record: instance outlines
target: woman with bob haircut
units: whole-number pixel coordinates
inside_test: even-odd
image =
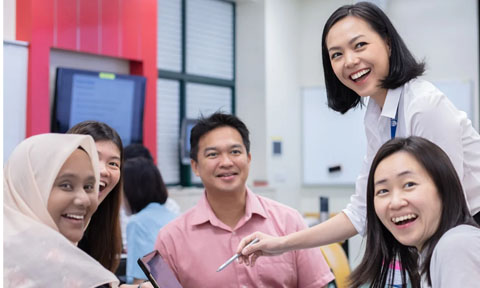
[[[154,250],[154,246],[159,230],[177,216],[167,208],[165,204],[168,197],[168,192],[160,173],[153,161],[143,157],[137,157],[126,160],[124,164],[124,181],[125,209],[127,214],[132,214],[126,227],[127,245],[127,261],[126,274],[128,282],[140,283],[146,280],[146,276],[137,264],[137,259]]]
[[[116,131],[105,123],[94,121],[84,121],[75,125],[66,132],[69,134],[82,134],[92,136],[95,142],[99,156],[100,170],[100,181],[99,204],[97,211],[94,213],[82,239],[79,243],[79,247],[103,265],[108,270],[115,272],[118,267],[122,250],[122,242],[119,215],[121,203],[123,183],[122,178],[123,145],[120,137]]]
[[[374,287],[385,287],[393,282],[394,278],[390,277],[391,283],[387,283],[389,271],[387,263],[392,263],[396,257],[402,262],[401,269],[403,288],[407,283],[407,273],[413,287],[477,287],[480,282],[480,229],[470,214],[459,178],[453,165],[444,151],[438,146],[423,138],[413,136],[406,138],[395,138],[385,143],[379,150],[373,161],[369,175],[367,187],[367,235],[366,250],[362,261],[350,275],[351,287],[359,287],[366,283]]]
[[[244,255],[240,260],[253,264],[260,255],[276,255],[290,250],[309,248],[342,241],[359,233],[365,236],[366,214],[366,186],[369,170],[374,156],[382,144],[395,137],[419,136],[430,140],[442,148],[449,156],[461,180],[471,213],[480,223],[480,136],[475,130],[464,112],[457,110],[444,94],[429,82],[417,78],[424,73],[424,63],[416,61],[384,12],[374,4],[366,2],[361,2],[340,7],[328,19],[324,27],[322,38],[322,55],[326,88],[329,108],[344,114],[351,109],[363,105],[363,99],[369,97],[364,120],[365,129],[368,146],[362,169],[356,181],[355,192],[346,208],[340,213],[328,220],[308,229],[277,238],[257,232],[245,237],[238,245],[237,252]],[[255,238],[260,238],[259,242],[244,250],[242,249]],[[253,252],[253,257],[248,259]]]

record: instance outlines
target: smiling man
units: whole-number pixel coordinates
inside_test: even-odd
[[[191,147],[190,155],[192,168],[196,175],[200,177],[205,187],[204,195],[197,205],[160,230],[155,247],[171,267],[183,287],[323,287],[334,278],[318,248],[305,250],[294,251],[271,257],[261,257],[253,268],[234,262],[221,271],[216,273],[217,268],[233,255],[241,238],[257,231],[280,236],[306,228],[301,215],[293,209],[272,200],[254,194],[246,185],[251,161],[249,131],[243,122],[234,115],[216,113],[207,118],[201,118],[192,130],[190,139]]]

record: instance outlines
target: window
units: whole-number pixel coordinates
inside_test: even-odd
[[[197,118],[201,115],[207,116],[216,111],[222,111],[228,113],[234,113],[235,69],[235,3],[221,0],[158,0],[157,63],[159,78],[157,82],[157,145],[158,165],[164,179],[165,183],[172,185],[179,184],[186,186],[193,184],[201,184],[200,179],[194,176],[189,165],[182,164],[180,159],[179,144],[181,123],[183,118]]]

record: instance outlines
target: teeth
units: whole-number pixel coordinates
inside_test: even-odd
[[[219,176],[221,177],[228,177],[234,175],[234,173],[230,173],[232,174],[223,174]]]
[[[66,214],[65,216],[68,218],[74,218],[72,219],[82,220],[84,219],[84,215],[67,214]]]
[[[398,217],[392,217],[391,220],[393,223],[399,223],[399,222],[411,219],[413,219],[417,218],[417,215],[413,214],[409,214],[407,215],[406,215]]]
[[[368,73],[369,71],[370,73],[370,69],[365,69],[363,70],[358,72],[352,75],[351,76],[352,80],[355,80]]]

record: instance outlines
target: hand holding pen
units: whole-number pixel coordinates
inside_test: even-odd
[[[255,266],[254,265],[258,257],[263,256],[272,256],[281,254],[286,251],[282,242],[283,237],[277,237],[271,236],[260,232],[256,232],[243,238],[240,242],[237,248],[237,254],[241,255],[238,257],[239,263],[245,263],[245,265]],[[251,243],[254,239],[258,239],[259,241],[252,245]]]
[[[238,253],[234,255],[218,268],[216,272],[218,272],[222,270],[236,259],[242,254]],[[256,238],[248,244],[248,245],[244,248],[249,247],[258,242],[259,240],[260,239]]]

